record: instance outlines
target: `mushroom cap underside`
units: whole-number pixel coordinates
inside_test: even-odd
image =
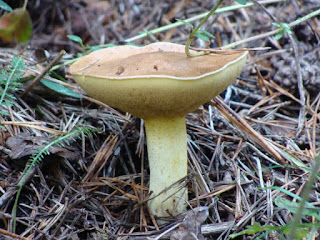
[[[152,118],[182,116],[196,109],[202,104],[208,101],[217,95],[233,82],[240,73],[245,62],[246,58],[247,52],[240,52],[236,51],[225,54],[213,54],[190,58],[185,55],[183,45],[168,43],[157,43],[143,47],[121,46],[96,51],[82,58],[70,66],[70,71],[76,81],[90,96],[118,109],[128,112],[136,116],[147,119]]]

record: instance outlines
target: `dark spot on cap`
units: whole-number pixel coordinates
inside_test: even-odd
[[[119,66],[118,71],[117,70],[116,75],[121,75],[125,70],[123,66]]]

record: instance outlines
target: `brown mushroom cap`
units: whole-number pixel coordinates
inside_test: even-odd
[[[104,49],[96,51],[82,58],[70,66],[70,70],[78,84],[91,96],[109,105],[145,119],[152,118],[182,116],[196,109],[202,104],[208,101],[217,95],[233,82],[240,73],[245,62],[247,52],[240,52],[236,51],[225,54],[212,54],[199,57],[190,58],[185,55],[183,45],[168,43],[156,43],[143,47],[121,46]]]

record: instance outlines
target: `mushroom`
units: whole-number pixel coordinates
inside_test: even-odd
[[[211,54],[193,58],[187,57],[184,52],[185,46],[177,44],[160,42],[141,47],[129,46],[120,46],[98,50],[83,57],[70,66],[70,71],[76,81],[90,96],[118,109],[132,114],[143,119],[145,124],[150,174],[149,188],[151,195],[148,205],[151,213],[158,217],[176,216],[185,211],[188,198],[187,188],[175,183],[187,176],[187,138],[185,118],[186,114],[195,110],[202,104],[215,97],[232,83],[240,73],[246,60],[247,51],[229,51],[224,54]]]

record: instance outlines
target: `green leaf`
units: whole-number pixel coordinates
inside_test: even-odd
[[[138,45],[134,43],[129,42],[128,41],[125,45],[137,47],[143,47],[140,45]],[[106,47],[113,47],[118,45],[111,44],[107,44],[108,46]]]
[[[275,22],[272,22],[272,26],[273,25],[277,27],[280,28],[280,24]]]
[[[19,71],[24,71],[25,69],[25,63],[21,57],[14,56],[12,59],[11,64],[16,71],[21,72]]]
[[[192,29],[195,27],[191,24],[192,23],[187,22],[184,20],[180,19],[176,19],[176,21],[180,22],[188,26]]]
[[[238,3],[244,5],[246,5],[246,0],[234,0]]]
[[[73,41],[78,43],[82,44],[82,40],[79,36],[75,35],[67,35],[68,38]]]
[[[205,35],[214,39],[216,37],[214,35],[209,32],[205,30],[199,30],[199,32],[205,34]]]
[[[206,42],[210,42],[210,40],[205,34],[198,32],[194,35],[197,37],[202,40]]]
[[[24,62],[22,58],[15,56],[11,59],[11,63],[8,67],[8,70],[4,69],[3,68],[0,74],[0,85],[2,85],[5,87],[0,86],[0,106],[3,105],[8,106],[12,105],[14,100],[15,100],[15,96],[9,92],[13,92],[17,91],[17,87],[19,87],[20,83],[19,81],[18,81],[21,75],[23,70],[25,69],[24,64]],[[1,112],[0,115],[2,115]]]
[[[5,116],[10,116],[9,113],[5,112],[1,110],[0,111],[0,115]],[[4,128],[4,126],[0,125],[0,128]]]
[[[29,39],[31,35],[32,28],[32,24],[31,19],[29,13],[26,9],[20,8],[19,9],[15,9],[14,11],[5,14],[0,17],[0,38],[5,41],[8,42],[12,42],[16,41],[23,42],[27,42]]]
[[[286,23],[281,23],[281,27],[283,28],[284,32],[288,34],[292,34],[292,31],[290,25]]]
[[[89,47],[90,51],[96,51],[101,49],[101,47],[97,46],[89,46],[88,49]]]
[[[279,40],[283,37],[283,33],[281,32],[282,33],[277,33],[274,37],[275,40]]]
[[[303,199],[299,196],[295,194],[294,193],[287,190],[283,188],[281,188],[277,186],[272,186],[268,187],[261,188],[263,189],[269,189],[276,190],[282,192],[287,195],[300,201]],[[309,206],[311,207],[312,206],[310,203],[306,202],[306,204],[310,204],[311,205],[306,205]]]
[[[1,0],[0,1],[0,8],[6,11],[12,12],[13,10],[9,5]]]
[[[247,229],[235,234],[232,234],[228,237],[233,238],[243,235],[251,235],[255,234],[259,232],[266,231],[277,231],[282,228],[279,227],[268,225],[261,226],[260,223],[256,222],[254,222],[252,226],[247,226]]]
[[[286,23],[279,23],[273,22],[272,25],[273,25],[277,27],[278,27],[278,31],[280,31],[273,37],[277,40],[281,39],[284,35],[285,33],[288,34],[292,34],[292,31],[290,25]]]
[[[309,172],[311,171],[310,168],[309,168],[305,165],[299,160],[294,157],[285,151],[275,145],[271,143],[268,143],[274,148],[283,155],[296,165],[298,167],[308,171]],[[278,34],[280,34],[282,37],[282,33],[279,33],[275,35],[275,39]]]
[[[69,96],[76,98],[81,98],[83,97],[79,94],[75,92],[71,89],[58,83],[44,79],[42,79],[41,82],[43,85],[58,93]]]
[[[289,211],[293,213],[297,213],[296,212],[299,207],[299,203],[291,201],[288,200],[280,197],[278,197],[275,199],[275,203],[281,208],[287,209]],[[320,209],[313,206],[314,205],[308,206],[306,203],[306,207],[305,207],[302,212],[303,216],[310,216],[314,217],[318,220],[320,220]]]

